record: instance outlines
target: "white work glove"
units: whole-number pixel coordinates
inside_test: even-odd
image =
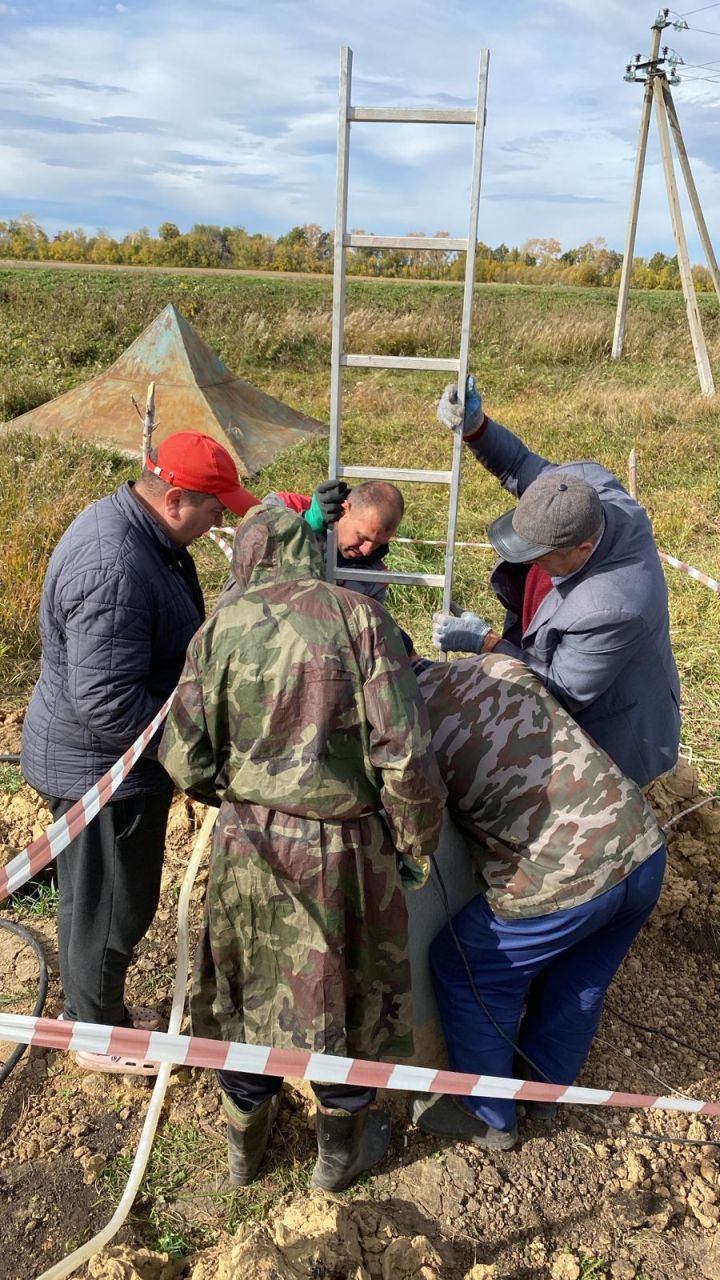
[[[437,418],[441,424],[453,430],[462,429],[463,436],[470,434],[480,426],[484,417],[481,398],[476,389],[474,375],[467,376],[464,412],[458,396],[458,388],[456,383],[447,384],[438,403]]]
[[[464,611],[458,618],[446,613],[439,612],[433,613],[432,632],[433,644],[440,650],[444,652],[452,651],[469,652],[478,654],[482,652],[484,642],[492,627],[481,617],[469,611]]]

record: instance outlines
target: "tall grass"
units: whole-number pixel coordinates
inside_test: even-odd
[[[640,497],[649,510],[660,547],[720,578],[720,503],[717,404],[699,396],[682,297],[647,293],[634,298],[628,321],[625,359],[610,361],[614,299],[607,291],[481,286],[475,292],[472,363],[490,413],[523,436],[530,446],[556,461],[593,457],[625,479],[629,449],[638,447]],[[296,407],[326,421],[328,415],[331,285],[327,280],[295,281],[30,272],[0,271],[0,420],[81,382],[112,362],[168,301],[173,301],[233,370]],[[64,527],[87,502],[111,490],[134,469],[127,461],[83,444],[0,433],[0,580],[0,671],[5,689],[24,695],[38,665],[37,604],[47,557]],[[434,417],[442,376],[351,369],[345,378],[343,458],[348,462],[439,468],[449,465],[451,442]],[[418,355],[456,353],[462,293],[452,286],[353,282],[349,288],[346,324],[348,350]],[[686,741],[707,761],[720,761],[720,666],[716,654],[720,597],[668,568],[674,644],[684,683]],[[458,538],[483,542],[488,521],[508,507],[507,494],[470,456],[465,460]],[[317,439],[273,463],[251,486],[261,495],[273,488],[310,490],[327,471],[327,444]],[[486,585],[491,559],[485,551],[458,552],[454,596],[499,624],[500,612]],[[401,532],[411,537],[443,537],[447,492],[440,486],[406,486],[407,513]],[[393,587],[389,599],[394,612],[427,650],[437,593]],[[395,545],[391,564],[403,569],[442,567],[442,550]],[[720,310],[713,297],[699,299],[712,363],[720,378]],[[215,548],[204,544],[196,553],[205,585],[212,593],[224,575],[226,565]],[[720,780],[720,765],[699,762],[707,782]]]

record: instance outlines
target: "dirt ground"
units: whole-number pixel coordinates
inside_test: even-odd
[[[564,1107],[553,1127],[522,1119],[520,1144],[512,1153],[493,1153],[423,1136],[409,1124],[405,1097],[389,1098],[395,1129],[390,1154],[379,1171],[340,1196],[308,1191],[315,1142],[309,1089],[288,1086],[262,1178],[253,1187],[231,1193],[225,1181],[224,1129],[211,1074],[185,1068],[172,1074],[151,1167],[130,1219],[107,1249],[77,1274],[106,1280],[431,1280],[674,1280],[679,1276],[720,1280],[720,1123],[687,1114]],[[144,1081],[82,1072],[69,1055],[37,1049],[25,1055],[0,1092],[0,1278],[31,1280],[106,1224],[121,1194],[150,1096]],[[659,907],[614,981],[601,1028],[580,1083],[594,1087],[720,1098],[720,1014],[716,997],[720,958],[720,878],[717,873],[720,806],[712,804],[686,817],[670,831],[670,868]],[[130,997],[169,1012],[174,969],[177,892],[201,815],[179,800],[173,808],[161,908],[131,970]],[[0,929],[1,1006],[7,1012],[32,1013],[38,984],[36,956],[17,937]],[[46,826],[50,818],[28,787],[0,804],[0,858],[7,860]],[[51,973],[45,1015],[60,1011],[54,914],[26,909],[2,914],[28,928],[43,944]],[[653,799],[663,822],[698,799],[695,775],[685,764],[669,782],[656,785]],[[0,750],[16,750],[20,716],[0,713]],[[649,1033],[628,1028],[613,1011],[663,1030]],[[699,1053],[665,1038],[665,1030],[701,1048]],[[693,1145],[660,1142],[663,1135],[692,1141]],[[203,878],[201,872],[194,911],[197,921]],[[12,1047],[0,1044],[0,1061]]]

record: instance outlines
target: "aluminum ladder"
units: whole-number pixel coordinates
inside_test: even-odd
[[[489,60],[489,50],[480,51],[476,109],[358,107],[351,104],[352,52],[348,47],[341,50],[333,294],[329,459],[328,478],[350,478],[448,484],[450,489],[444,574],[381,571],[343,567],[339,575],[344,580],[390,583],[443,588],[442,610],[450,612],[463,441],[461,431],[453,433],[452,469],[437,471],[342,465],[340,458],[342,427],[342,368],[385,368],[401,370],[437,370],[456,374],[459,397],[464,400],[470,345],[474,277]],[[471,125],[474,131],[468,238],[363,235],[347,233],[350,125],[357,122],[458,124]],[[344,351],[344,326],[346,287],[346,249],[358,247],[395,248],[466,252],[466,265],[459,355],[458,359],[351,354]],[[327,578],[333,582],[336,576],[336,539],[332,525],[328,531]]]

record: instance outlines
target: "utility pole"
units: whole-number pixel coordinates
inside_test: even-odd
[[[669,9],[662,9],[653,23],[650,53],[645,62],[639,54],[626,69],[625,80],[645,85],[633,182],[612,349],[612,359],[620,359],[623,350],[628,298],[632,274],[635,241],[650,121],[654,102],[656,112],[666,186],[682,286],[702,395],[713,395],[715,389],[699,313],[682,218],[670,143],[670,130],[674,139],[683,175],[716,292],[720,299],[720,274],[698,197],[671,92],[670,85],[681,82],[675,67],[683,61],[666,48],[659,50],[662,31],[671,24],[680,30],[688,25],[682,20],[671,22]],[[669,78],[665,68],[666,63],[672,67]]]

